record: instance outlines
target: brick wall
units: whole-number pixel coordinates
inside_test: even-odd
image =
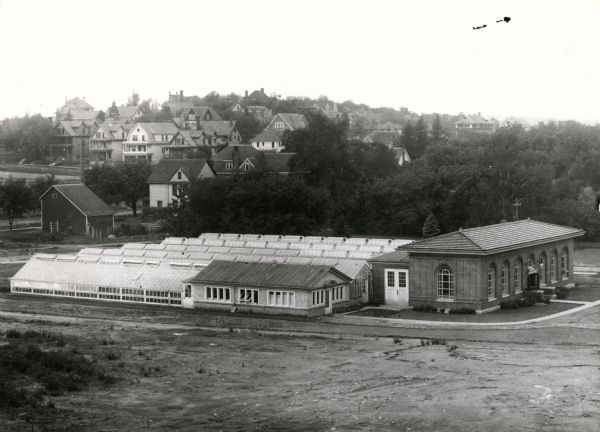
[[[547,286],[562,286],[574,283],[573,266],[574,240],[570,239],[519,249],[484,257],[470,256],[445,256],[411,252],[409,270],[409,305],[414,306],[429,305],[440,308],[469,308],[481,310],[499,305],[501,301],[519,298],[527,286],[527,271],[529,260],[532,259],[535,267],[540,270],[540,285],[545,278]],[[450,266],[454,272],[455,294],[453,302],[437,299],[437,274],[442,264]],[[494,295],[488,299],[488,271],[491,264],[496,266]],[[519,257],[522,263],[520,291],[515,291],[514,274],[514,266]],[[508,282],[508,295],[502,295],[501,276],[502,264],[508,262],[507,278]],[[555,271],[556,277],[551,280],[551,255],[556,251]],[[565,262],[567,271],[563,277],[561,273],[561,254],[567,250]],[[540,256],[544,252],[546,256],[546,265],[540,269]]]

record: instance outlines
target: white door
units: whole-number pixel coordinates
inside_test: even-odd
[[[408,299],[409,295],[408,290],[408,270],[384,269],[385,285],[385,305],[402,306],[408,306]]]

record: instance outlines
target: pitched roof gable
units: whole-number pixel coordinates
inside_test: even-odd
[[[198,178],[202,170],[207,163],[207,159],[163,159],[155,166],[147,182],[149,183],[160,184],[169,183],[175,174],[180,170],[181,170],[186,177],[192,181]]]
[[[48,189],[40,198],[41,200],[50,190],[54,189],[59,192],[86,216],[90,216],[113,215],[113,210],[100,198],[85,185],[83,184],[61,184],[59,185],[55,185]]]
[[[345,282],[351,281],[349,277],[332,267],[323,265],[309,265],[245,262],[236,262],[215,260],[193,278],[185,282],[194,283],[213,283],[237,285],[292,288],[301,289],[316,289],[325,286],[323,282],[329,275]]]

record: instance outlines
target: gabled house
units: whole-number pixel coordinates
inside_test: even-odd
[[[281,151],[285,148],[282,144],[282,137],[286,130],[296,130],[307,126],[307,120],[303,114],[287,113],[279,113],[272,118],[268,126],[258,135],[251,140],[251,145],[256,149],[262,151]]]
[[[182,110],[192,108],[194,104],[194,96],[184,96],[183,91],[184,90],[180,90],[179,94],[178,92],[171,94],[169,91],[169,96],[167,104],[173,114],[179,113]]]
[[[90,164],[120,161],[123,161],[123,143],[127,137],[127,132],[122,126],[120,122],[108,119],[98,127],[89,140],[89,144]]]
[[[250,115],[257,120],[263,124],[270,121],[273,116],[272,110],[264,106],[258,105],[248,105],[244,110],[245,114]]]
[[[197,106],[185,109],[184,109],[180,116],[174,119],[174,122],[182,129],[190,129],[195,130],[200,129],[199,126],[200,122],[207,121],[222,121],[222,119],[216,111],[210,107],[206,106]]]
[[[217,175],[225,176],[237,174],[243,174],[258,170],[264,170],[280,174],[288,174],[291,172],[300,172],[296,169],[292,170],[289,164],[295,153],[280,153],[259,151],[250,145],[229,145],[213,156],[212,161],[212,165]]]
[[[245,92],[244,103],[246,106],[251,105],[259,105],[263,106],[268,104],[271,102],[271,98],[264,92],[264,88],[259,89],[261,90],[256,90],[249,94],[247,90]]]
[[[116,106],[114,100],[112,105],[107,111],[107,119],[113,122],[119,122],[124,128],[128,130],[143,114],[139,106],[132,105],[124,106]]]
[[[216,146],[234,144],[239,144],[242,142],[242,138],[236,126],[236,121],[232,120],[227,121],[200,121],[197,129],[203,132],[201,145]]]
[[[41,204],[42,231],[47,232],[55,232],[89,236],[93,238],[106,237],[110,229],[114,227],[114,215],[113,210],[84,184],[64,184],[51,186],[40,198]]]
[[[203,135],[201,131],[189,130],[179,130],[174,136],[172,140],[167,145],[162,147],[163,158],[174,158],[183,159],[183,155],[196,152],[201,147],[207,147],[198,143],[201,142]]]
[[[67,101],[65,97],[65,105],[57,109],[55,117],[55,121],[68,120],[83,120],[88,121],[95,120],[99,112],[94,110],[93,106],[86,102],[84,97],[83,99],[76,97]]]
[[[95,132],[98,126],[95,120],[61,120],[55,124],[51,147],[51,157],[54,161],[58,159],[70,162],[77,161],[87,161],[89,157],[89,139]]]
[[[129,160],[144,159],[155,164],[163,158],[163,147],[168,146],[179,130],[173,123],[136,123],[129,131],[127,138],[123,144],[123,161]]]
[[[495,132],[500,124],[495,120],[488,120],[481,116],[481,113],[477,113],[479,114],[466,116],[462,115],[460,119],[455,124],[455,136],[463,136],[471,134],[490,134]]]
[[[214,178],[216,174],[206,159],[162,159],[154,168],[148,180],[149,190],[150,207],[160,208],[165,207],[178,207],[180,203],[186,199],[191,185],[197,180],[207,178]]]

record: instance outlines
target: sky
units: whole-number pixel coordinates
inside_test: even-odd
[[[0,118],[38,113],[50,116],[68,98],[83,97],[97,109],[106,110],[113,100],[122,105],[134,89],[144,99],[167,100],[169,91],[202,96],[214,90],[222,94],[264,88],[267,94],[315,97],[325,95],[338,102],[348,100],[373,106],[406,107],[417,113],[481,113],[485,116],[572,119],[589,123],[600,122],[600,0],[451,0],[304,0],[300,3],[281,0],[167,0],[163,1],[111,0],[0,0]],[[495,22],[509,16],[510,22]]]

